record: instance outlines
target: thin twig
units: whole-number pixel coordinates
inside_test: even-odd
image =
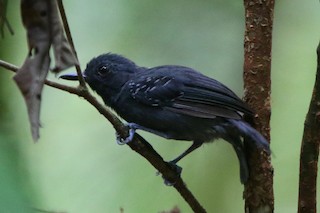
[[[134,137],[133,141],[127,144],[131,149],[135,151],[142,156],[151,164],[162,174],[164,179],[175,184],[173,185],[176,189],[189,205],[195,213],[196,212],[202,213],[206,212],[205,210],[198,201],[192,193],[186,186],[179,174],[172,166],[163,160],[163,159],[143,137],[136,133]],[[121,137],[126,138],[128,134],[128,130],[126,126],[122,123],[120,119],[116,116],[107,108],[96,99],[88,90],[81,87],[72,87],[61,84],[49,80],[45,80],[45,84],[54,88],[68,92],[82,97],[86,100],[93,106],[107,119],[108,119],[115,129],[120,135]],[[0,66],[12,71],[15,72],[18,70],[18,67],[4,61],[0,60]]]
[[[6,25],[8,29],[10,34],[13,35],[14,35],[14,31],[9,22],[6,16],[7,16],[7,7],[8,1],[6,0],[1,0],[0,3],[0,29],[1,37],[4,38],[4,28]]]
[[[317,201],[317,182],[318,162],[320,142],[320,76],[320,41],[317,50],[317,67],[316,78],[313,91],[312,98],[310,102],[309,109],[305,121],[304,130],[301,147],[300,162],[299,189],[298,213],[316,213]]]
[[[63,24],[66,35],[69,43],[73,51],[74,55],[78,62],[79,63],[78,57],[76,51],[71,34],[69,25],[67,19],[63,4],[62,0],[57,0],[58,6]],[[81,87],[86,88],[86,84],[83,76],[82,73],[81,69],[80,64],[76,64],[75,66],[77,73],[79,82]]]
[[[19,68],[18,67],[14,65],[9,63],[2,60],[0,60],[0,66],[8,70],[15,72],[17,72]]]
[[[62,90],[73,94],[80,95],[79,90],[79,89],[75,87],[71,87],[66,85],[57,83],[46,79],[45,82],[45,84],[54,88]],[[18,67],[14,65],[9,63],[2,60],[0,60],[0,66],[7,69],[8,70],[15,72],[17,72],[19,68]]]

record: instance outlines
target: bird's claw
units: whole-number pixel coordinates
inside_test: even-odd
[[[118,134],[120,133],[116,132],[116,141],[118,145],[124,145],[132,141],[135,133],[135,128],[131,127],[131,126],[132,125],[128,124],[129,130],[129,134],[127,138],[123,138]]]

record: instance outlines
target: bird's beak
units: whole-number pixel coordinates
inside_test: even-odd
[[[62,75],[58,78],[61,78],[65,80],[69,80],[74,81],[78,80],[78,76],[77,73],[72,73],[68,74]],[[82,74],[85,80],[86,76],[83,74]]]

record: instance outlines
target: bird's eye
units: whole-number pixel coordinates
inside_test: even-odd
[[[98,72],[97,72],[99,76],[103,76],[102,77],[109,73],[109,69],[105,66],[101,66],[98,68]]]

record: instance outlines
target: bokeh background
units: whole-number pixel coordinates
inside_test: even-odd
[[[42,124],[41,137],[38,143],[34,144],[31,137],[24,101],[12,79],[14,74],[0,67],[0,212],[33,212],[33,208],[54,211],[85,213],[120,212],[121,207],[126,212],[157,212],[170,209],[176,205],[184,212],[191,212],[190,208],[172,187],[165,186],[160,176],[156,176],[156,170],[127,146],[118,146],[115,142],[114,131],[111,126],[94,108],[81,98],[46,86],[43,92],[41,118]],[[123,54],[140,65],[149,67],[166,64],[177,64],[192,67],[226,84],[242,97],[243,36],[244,32],[244,10],[242,1],[229,0],[200,1],[182,0],[173,1],[123,0],[102,0],[88,1],[65,1],[66,10],[82,69],[93,56],[107,52]],[[274,21],[272,61],[272,116],[271,125],[274,174],[275,212],[296,212],[298,195],[299,152],[304,120],[308,107],[315,76],[316,64],[315,50],[320,36],[320,8],[319,1],[281,0],[276,2]],[[184,169],[182,175],[188,186],[194,193],[209,212],[243,212],[244,204],[242,197],[243,187],[239,181],[239,170],[237,158],[230,145],[222,141],[204,146],[179,163]],[[19,1],[9,1],[8,18],[15,30],[14,37],[6,33],[5,38],[0,40],[0,59],[21,66],[27,53],[25,32],[21,23]],[[189,143],[169,141],[147,133],[141,133],[165,159],[171,159],[188,147]],[[64,83],[51,74],[48,78]]]

